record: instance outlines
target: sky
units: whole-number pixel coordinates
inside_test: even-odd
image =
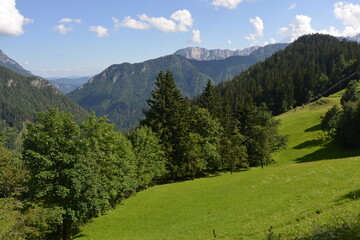
[[[211,49],[243,49],[250,46],[281,42],[292,42],[302,35],[319,32],[336,36],[353,36],[360,33],[360,0],[344,1],[322,0],[127,0],[0,0],[0,49],[26,69],[39,76],[49,77],[89,76],[99,73],[111,65],[127,62],[134,63],[148,60],[171,54],[180,49],[193,46]]]

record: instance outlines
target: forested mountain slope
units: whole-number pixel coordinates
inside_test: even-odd
[[[8,125],[17,127],[21,127],[22,122],[27,121],[34,121],[37,112],[48,110],[53,107],[56,107],[64,111],[67,111],[73,113],[77,119],[84,119],[88,113],[82,108],[67,97],[54,88],[45,80],[39,77],[26,77],[4,67],[0,67],[0,120],[4,121]]]
[[[350,80],[359,76],[354,75],[335,88],[331,89],[332,86],[360,69],[360,44],[356,42],[344,40],[340,40],[334,37],[327,35],[314,34],[301,37],[287,48],[274,54],[263,62],[259,63],[237,76],[231,81],[222,83],[217,87],[217,91],[223,96],[228,96],[234,108],[239,105],[259,104],[263,102],[272,110],[274,114],[279,114],[294,107],[304,104],[321,95],[327,95],[342,88]]]

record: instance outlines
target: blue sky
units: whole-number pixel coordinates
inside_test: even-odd
[[[33,73],[45,77],[83,76],[96,74],[112,64],[127,62],[140,62],[170,54],[181,48],[196,46],[211,49],[241,49],[251,46],[279,42],[289,42],[304,34],[319,32],[340,36],[351,36],[360,33],[360,1],[351,0],[346,2],[327,0],[168,0],[101,0],[0,0],[0,49]]]

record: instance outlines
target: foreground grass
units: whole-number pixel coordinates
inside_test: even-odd
[[[221,239],[264,239],[268,235],[270,227],[273,233],[281,233],[286,239],[312,232],[314,225],[324,224],[331,220],[343,218],[360,212],[360,202],[356,196],[360,189],[358,185],[360,178],[360,157],[355,153],[344,152],[332,144],[322,146],[316,135],[316,130],[319,130],[320,116],[334,104],[338,103],[339,98],[328,98],[326,102],[320,105],[316,104],[293,110],[279,117],[282,121],[281,131],[289,136],[289,148],[274,156],[277,163],[264,169],[254,168],[249,171],[231,174],[223,174],[219,176],[153,187],[126,200],[114,210],[105,215],[95,219],[84,227],[78,238],[83,239],[210,239],[216,238]]]

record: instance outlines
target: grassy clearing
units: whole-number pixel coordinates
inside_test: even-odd
[[[316,135],[316,131],[320,129],[320,116],[333,105],[339,103],[339,98],[332,97],[321,104],[314,104],[293,110],[278,117],[282,120],[281,131],[289,136],[289,148],[275,156],[277,163],[264,169],[254,168],[249,171],[232,174],[222,174],[218,176],[153,187],[126,200],[114,210],[94,220],[85,226],[79,235],[81,239],[214,239],[214,232],[217,239],[265,239],[271,226],[274,233],[281,233],[286,236],[296,236],[312,231],[315,224],[323,224],[335,218],[343,218],[351,214],[360,213],[360,202],[356,194],[360,191],[358,184],[360,180],[360,157],[355,153],[344,152],[332,144],[322,146]]]

